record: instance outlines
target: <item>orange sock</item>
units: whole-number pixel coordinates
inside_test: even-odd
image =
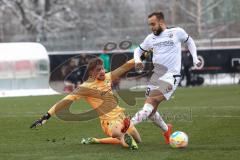
[[[121,144],[121,141],[119,139],[110,137],[105,138],[97,139],[96,139],[99,143],[104,144]]]

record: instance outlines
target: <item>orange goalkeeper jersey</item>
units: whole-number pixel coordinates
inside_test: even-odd
[[[117,101],[113,94],[111,87],[112,81],[119,77],[123,74],[128,71],[132,68],[134,67],[134,60],[132,59],[113,71],[106,74],[105,76],[105,80],[102,81],[98,80],[91,81],[89,80],[86,81],[77,88],[77,89],[63,99],[66,99],[74,101],[81,99],[85,99],[98,113],[100,119],[103,120],[110,120],[114,119],[119,116],[123,111],[124,113],[124,109],[119,106],[118,107]]]

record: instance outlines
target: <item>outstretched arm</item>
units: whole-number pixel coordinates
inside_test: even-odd
[[[73,102],[79,100],[82,96],[80,92],[78,90],[78,88],[76,89],[70,94],[66,96],[61,100],[59,101],[50,108],[47,113],[51,116],[55,115],[56,114],[60,111],[64,109],[69,107]]]
[[[196,46],[192,38],[189,36],[189,38],[188,38],[186,43],[189,51],[190,51],[191,54],[193,59],[193,64],[198,66],[200,62],[197,57],[197,51]]]
[[[69,107],[74,101],[80,98],[80,95],[74,93],[72,94],[71,94],[67,96],[61,100],[59,101],[50,108],[47,113],[43,115],[40,119],[36,120],[30,127],[31,128],[37,128],[35,127],[43,125],[51,116],[52,116],[56,114],[60,111],[64,109]]]
[[[61,100],[51,107],[47,113],[51,116],[55,115],[56,114],[60,111],[64,109],[65,108],[69,107],[73,102],[73,100],[65,99],[63,99]]]
[[[128,71],[133,68],[135,63],[134,64],[134,59],[132,59],[128,61],[124,64],[118,68],[112,71],[111,74],[111,79],[114,80],[117,78],[118,78],[122,75]]]
[[[178,27],[177,30],[177,35],[179,39],[182,43],[186,43],[187,46],[189,51],[192,56],[193,60],[193,64],[199,67],[201,65],[201,61],[198,60],[197,55],[197,51],[195,43],[191,37],[186,33],[184,29]]]

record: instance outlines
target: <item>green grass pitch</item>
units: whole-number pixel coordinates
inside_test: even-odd
[[[240,85],[233,86],[225,86],[186,88],[179,88],[171,100],[160,105],[158,109],[166,119],[174,125],[174,130],[180,130],[186,132],[189,137],[189,146],[185,149],[173,149],[164,144],[163,138],[159,128],[148,122],[137,125],[143,141],[139,146],[139,150],[135,151],[129,150],[117,145],[103,145],[99,144],[93,145],[81,145],[80,141],[82,137],[105,137],[101,129],[98,119],[84,122],[68,122],[61,120],[56,117],[51,118],[46,124],[37,130],[30,130],[29,127],[32,122],[48,110],[50,106],[63,97],[63,95],[53,96],[22,97],[14,98],[0,98],[0,160],[12,159],[25,160],[35,160],[39,159],[46,160],[54,159],[61,160],[71,160],[75,159],[88,160],[136,160],[140,159],[173,160],[201,160],[205,159],[218,160],[236,160],[240,153]],[[121,106],[125,107],[128,114],[132,115],[143,106],[144,99],[138,99],[136,106],[128,106],[122,101],[120,101]],[[72,112],[77,113],[89,107],[83,102],[77,102],[71,108]]]

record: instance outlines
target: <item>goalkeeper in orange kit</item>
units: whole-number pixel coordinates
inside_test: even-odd
[[[83,144],[99,143],[104,144],[120,144],[131,149],[138,149],[137,143],[142,142],[139,134],[135,127],[131,124],[130,119],[126,117],[124,113],[125,109],[120,107],[117,103],[112,91],[111,86],[111,82],[118,78],[125,73],[134,67],[134,59],[130,60],[123,65],[109,73],[105,73],[103,65],[103,61],[99,58],[94,58],[90,60],[87,68],[88,78],[84,83],[80,85],[71,93],[51,107],[47,113],[33,123],[30,128],[35,128],[42,125],[52,116],[67,108],[75,101],[81,99],[85,99],[94,109],[97,113],[100,119],[101,126],[105,134],[110,137],[100,139],[94,138],[83,138],[81,142]]]

